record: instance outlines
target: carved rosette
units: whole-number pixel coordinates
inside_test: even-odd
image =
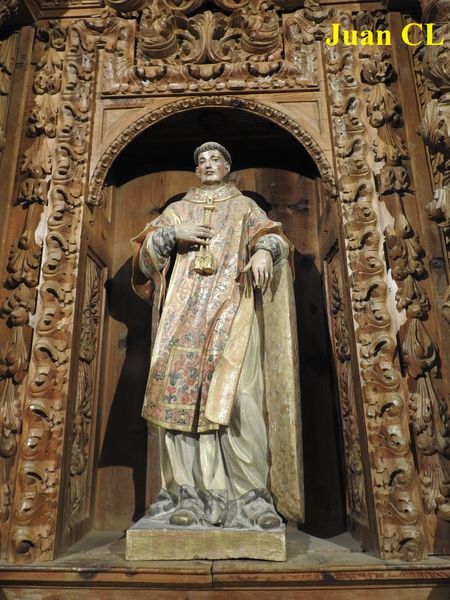
[[[61,468],[63,457],[68,394],[68,378],[71,350],[76,286],[75,281],[80,243],[83,184],[87,177],[86,169],[88,152],[89,130],[88,114],[90,109],[94,50],[89,30],[83,22],[78,21],[63,28],[58,28],[58,47],[49,46],[49,51],[40,62],[39,78],[35,87],[38,94],[30,124],[37,133],[54,138],[53,148],[36,138],[37,167],[33,167],[30,158],[35,155],[29,152],[26,159],[28,176],[38,183],[34,187],[29,180],[29,187],[38,188],[48,171],[48,213],[34,335],[24,408],[23,432],[18,453],[18,471],[14,503],[15,509],[11,520],[9,558],[17,562],[26,562],[51,559],[54,555],[58,513],[57,509],[61,495]],[[57,103],[41,98],[40,91],[47,89],[59,95]],[[52,111],[58,105],[57,117]]]
[[[377,198],[376,185],[369,161],[368,134],[361,77],[372,83],[368,104],[372,112],[368,122],[381,128],[386,126],[385,109],[393,120],[396,114],[395,101],[387,91],[382,78],[389,75],[389,69],[383,57],[363,54],[360,64],[358,48],[339,45],[326,48],[328,83],[332,105],[331,110],[337,157],[340,194],[351,286],[351,293],[364,406],[364,417],[370,457],[371,487],[375,492],[374,497],[377,532],[381,556],[385,558],[400,557],[409,560],[421,557],[426,552],[416,473],[410,450],[411,443],[407,419],[406,392],[396,360],[396,340],[388,307],[385,263],[376,207]],[[385,189],[394,182],[405,186],[404,175],[398,162],[403,150],[399,144],[380,180]],[[350,14],[340,13],[335,22],[339,21],[343,29],[357,29]],[[386,155],[389,132],[384,128],[383,150]]]

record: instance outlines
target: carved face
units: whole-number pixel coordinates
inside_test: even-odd
[[[225,160],[221,153],[217,150],[209,150],[199,154],[198,159],[198,164],[196,168],[196,174],[204,185],[213,185],[219,183],[221,183],[230,170],[230,166]]]

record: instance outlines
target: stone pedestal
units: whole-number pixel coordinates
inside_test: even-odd
[[[162,523],[146,515],[127,531],[126,540],[126,560],[173,560],[246,558],[275,561],[286,561],[285,525],[274,530],[218,528],[199,526],[192,526],[188,528],[177,527]]]

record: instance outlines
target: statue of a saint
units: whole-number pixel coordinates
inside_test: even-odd
[[[224,146],[208,141],[195,150],[196,173],[201,182],[200,187],[190,189],[183,199],[170,205],[133,240],[133,286],[140,296],[153,302],[153,323],[158,323],[153,342],[151,364],[142,415],[159,430],[162,487],[156,502],[149,509],[149,515],[175,526],[192,526],[270,529],[280,528],[280,514],[298,520],[302,518],[302,485],[298,419],[299,402],[295,315],[289,261],[292,245],[283,235],[280,223],[271,221],[252,199],[241,194],[234,184],[224,182],[231,166],[231,158]],[[170,281],[166,281],[170,265],[172,269]]]

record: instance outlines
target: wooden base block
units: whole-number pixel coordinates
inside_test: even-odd
[[[220,528],[212,528],[196,526],[185,528],[161,524],[146,515],[129,529],[126,536],[126,560],[175,560],[246,558],[273,561],[286,561],[285,526],[269,531],[259,530]]]

